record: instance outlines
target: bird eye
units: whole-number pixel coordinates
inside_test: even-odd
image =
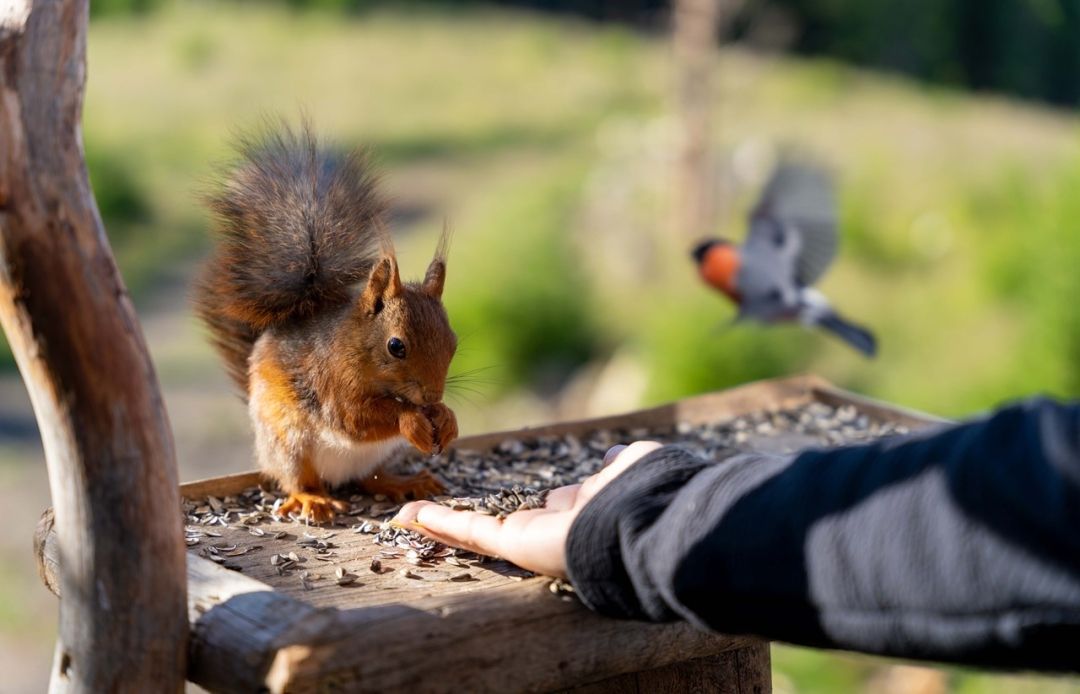
[[[406,347],[403,341],[396,337],[391,337],[387,344],[387,349],[390,354],[396,358],[400,359],[404,359],[406,355]]]

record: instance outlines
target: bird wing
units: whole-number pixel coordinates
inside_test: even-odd
[[[782,164],[772,176],[751,216],[750,231],[745,245],[749,253],[775,255],[779,246],[785,245],[794,256],[794,279],[800,286],[811,286],[822,276],[836,255],[838,242],[835,198],[831,179],[824,171],[809,166],[796,164]]]

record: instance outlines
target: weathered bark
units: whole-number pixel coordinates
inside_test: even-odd
[[[187,628],[184,551],[172,438],[154,372],[130,302],[115,265],[88,182],[82,147],[80,122],[85,76],[87,0],[12,0],[0,5],[0,318],[29,391],[44,443],[59,542],[59,583],[64,595],[50,691],[120,692],[179,691],[184,681]]]
[[[680,126],[675,179],[674,224],[678,233],[694,239],[715,234],[717,177],[711,157],[712,79],[718,34],[738,8],[741,0],[675,0],[673,7],[673,42],[676,87],[675,106]]]

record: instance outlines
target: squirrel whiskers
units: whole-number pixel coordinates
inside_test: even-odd
[[[449,364],[458,344],[441,301],[446,271],[447,231],[444,235],[421,283],[402,283],[391,239],[386,229],[386,204],[364,152],[341,153],[319,145],[309,126],[295,131],[283,125],[239,142],[240,159],[208,202],[217,219],[217,243],[195,287],[196,309],[231,375],[247,396],[260,468],[291,495],[282,508],[316,520],[327,520],[341,504],[328,497],[325,485],[356,479],[370,491],[400,498],[440,492],[441,484],[427,472],[413,477],[396,477],[380,470],[406,442],[429,454],[449,444],[457,435],[456,417],[442,402]]]

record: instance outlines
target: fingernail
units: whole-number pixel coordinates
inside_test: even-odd
[[[627,448],[627,446],[619,444],[611,447],[605,454],[603,460],[603,465],[605,466],[611,463],[621,452]]]

